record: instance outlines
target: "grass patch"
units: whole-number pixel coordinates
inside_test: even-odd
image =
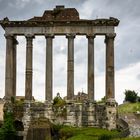
[[[123,104],[119,106],[118,107],[118,112],[119,114],[132,113],[140,112],[140,103],[126,103],[124,104]]]
[[[126,138],[114,139],[112,140],[140,140],[140,137],[134,138],[136,137],[131,137],[133,138]]]
[[[101,137],[101,135],[103,136],[110,137],[114,137],[118,136],[119,132],[114,130],[113,131],[109,131],[105,129],[95,128],[89,127],[91,128],[82,128],[84,127],[80,128],[72,127],[65,126],[61,128],[59,132],[60,136],[61,139],[66,140],[66,139],[69,140],[82,140],[80,139],[85,140],[99,140],[97,139]]]

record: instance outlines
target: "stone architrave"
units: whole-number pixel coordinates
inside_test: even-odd
[[[14,36],[9,34],[5,34],[6,42],[6,65],[5,80],[5,97],[3,97],[7,100],[10,100],[12,96],[14,96],[13,88],[14,88],[13,84],[14,74],[14,58],[13,60],[14,56],[13,58],[14,52],[14,46],[13,44],[14,40]]]
[[[67,35],[66,36],[67,40],[68,38],[68,57],[67,55],[68,59],[66,60],[68,60],[67,67],[67,100],[72,100],[74,96],[74,41],[75,35],[73,34],[69,34]]]
[[[45,99],[49,101],[53,100],[52,99],[53,85],[53,40],[54,36],[50,34],[46,35],[45,34],[46,42],[46,76],[45,91]]]
[[[26,42],[27,40],[26,44],[27,42],[26,51],[26,74],[25,81],[26,79],[25,84],[25,99],[28,100],[32,100],[32,76],[33,62],[33,40],[34,36],[29,34],[30,35],[26,35]]]
[[[114,98],[115,94],[114,96],[115,92],[115,87],[114,78],[115,80],[114,75],[114,39],[116,35],[117,34],[113,33],[111,34],[106,34],[105,42],[106,44],[106,99],[113,98]]]
[[[93,101],[94,99],[94,41],[95,35],[87,35],[88,41],[88,89],[87,87],[88,91],[88,99]]]

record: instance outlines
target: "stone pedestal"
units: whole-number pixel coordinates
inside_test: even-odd
[[[88,110],[88,126],[91,127],[95,125],[95,113],[96,115],[95,108],[95,104],[91,102],[89,102],[88,108],[87,112]]]
[[[117,105],[116,101],[112,98],[109,98],[106,102],[106,127],[109,131],[110,130],[116,129],[117,124],[116,119],[117,121]]]

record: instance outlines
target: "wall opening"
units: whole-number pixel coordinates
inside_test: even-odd
[[[66,96],[67,92],[67,40],[65,36],[55,36],[55,38],[53,40],[53,97],[55,97],[59,91],[61,97],[62,97]]]
[[[16,80],[16,96],[25,96],[25,72],[26,56],[26,40],[24,36],[17,36],[18,43],[17,48],[17,66],[16,64],[17,68],[17,72],[16,77],[17,75]]]
[[[105,52],[105,44],[104,42],[105,36],[96,36],[95,40],[95,44],[94,47],[95,45],[94,49],[95,47],[94,56],[95,61],[94,65],[96,66],[94,66],[95,70],[94,68],[95,72],[95,100],[101,100],[101,97],[102,99],[105,95],[105,62],[106,58],[104,57],[106,57]]]
[[[87,40],[86,36],[76,36],[75,40],[73,41],[75,41],[74,48],[74,81],[75,91],[74,91],[77,96],[78,91],[79,92],[82,92],[87,93],[87,49],[88,47]]]
[[[33,41],[33,92],[32,90],[33,95],[36,100],[43,100],[44,102],[45,98],[45,68],[46,64],[45,66],[46,58],[46,40],[44,36],[35,36],[35,39]]]

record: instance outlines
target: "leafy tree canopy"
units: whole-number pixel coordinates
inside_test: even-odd
[[[137,97],[138,92],[137,94],[134,90],[125,90],[124,95],[125,93],[125,101],[130,101],[128,102],[135,103],[137,101],[138,95]]]

